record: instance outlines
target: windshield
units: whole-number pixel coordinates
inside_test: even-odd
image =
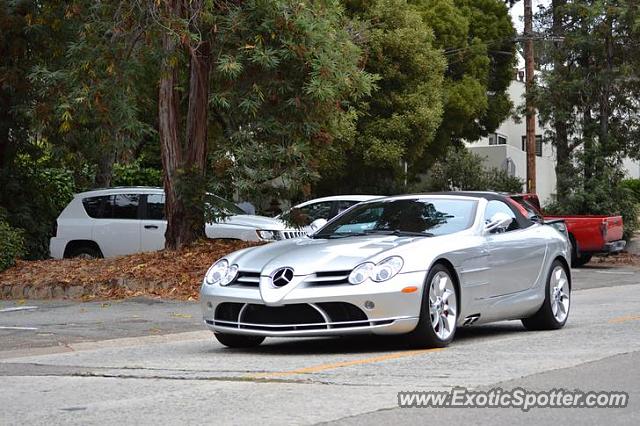
[[[226,200],[222,198],[212,194],[206,194],[205,198],[206,202],[207,209],[215,210],[212,212],[214,215],[222,213],[225,215],[244,215],[246,214],[243,210],[233,203]]]
[[[418,236],[436,236],[449,234],[461,231],[470,227],[474,222],[477,201],[473,200],[429,198],[384,200],[365,203],[355,207],[324,227],[313,238],[338,238],[350,236],[373,234],[405,235]]]

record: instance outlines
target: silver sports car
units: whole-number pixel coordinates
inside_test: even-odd
[[[315,336],[361,334],[403,334],[413,345],[423,347],[443,347],[451,342],[458,327],[503,320],[520,319],[527,329],[557,329],[564,326],[569,315],[571,282],[569,263],[570,252],[566,238],[551,226],[532,222],[515,202],[496,193],[446,193],[397,196],[372,200],[355,205],[308,236],[237,251],[215,262],[208,271],[200,290],[204,321],[222,344],[232,347],[258,346],[267,336]]]

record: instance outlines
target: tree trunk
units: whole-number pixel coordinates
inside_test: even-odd
[[[106,188],[111,186],[113,165],[115,161],[115,152],[111,150],[102,154],[98,160],[98,165],[97,172],[95,178],[95,186],[98,188]]]
[[[159,128],[164,176],[164,187],[166,196],[165,209],[167,228],[165,235],[165,248],[170,249],[177,249],[187,245],[204,235],[204,204],[203,197],[193,196],[193,185],[200,185],[204,180],[206,172],[209,82],[210,66],[210,46],[207,39],[190,48],[189,102],[186,120],[187,124],[186,139],[183,145],[180,138],[179,99],[176,89],[178,82],[178,68],[172,60],[164,63],[159,87]],[[192,0],[183,6],[179,0],[171,0],[166,3],[169,12],[173,18],[184,18],[187,13],[192,26],[190,30],[204,35],[203,29],[195,27],[200,23],[200,16],[203,6],[203,0]],[[178,53],[177,38],[166,32],[163,36],[163,48],[167,59]],[[198,186],[196,192],[205,189]]]
[[[185,210],[184,203],[178,193],[177,182],[182,161],[182,152],[179,137],[179,115],[178,96],[176,90],[176,86],[178,82],[178,74],[177,65],[170,58],[176,54],[176,38],[171,34],[165,31],[162,42],[166,59],[163,65],[159,85],[158,117],[159,121],[159,136],[161,147],[161,154],[164,173],[165,207],[165,214],[167,221],[167,227],[165,235],[165,248],[174,249],[181,247],[185,244]],[[179,13],[180,6],[179,1],[174,0],[166,2],[170,13],[175,14]]]
[[[186,166],[189,170],[189,177],[194,179],[195,183],[203,183],[206,172],[207,148],[209,76],[210,72],[210,47],[208,41],[203,41],[190,52],[190,73],[189,100],[187,122]],[[191,205],[187,212],[186,221],[189,225],[190,239],[194,240],[204,236],[205,223],[204,218],[204,199],[196,196],[193,202],[197,205]],[[199,2],[194,0],[194,4]]]

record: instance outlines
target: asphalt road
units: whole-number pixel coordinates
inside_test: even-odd
[[[375,338],[341,339],[268,339],[260,348],[242,351],[223,348],[200,325],[199,307],[192,303],[160,302],[141,299],[118,302],[75,303],[67,301],[0,303],[0,424],[188,424],[310,424],[330,422],[345,424],[421,423],[524,424],[578,423],[588,424],[640,424],[640,270],[593,268],[575,269],[572,311],[566,328],[552,332],[526,332],[517,321],[461,329],[454,344],[443,350],[406,350],[394,340]],[[521,388],[538,391],[557,388],[629,392],[629,405],[625,408],[535,408],[526,412],[516,408],[398,408],[398,391],[447,391],[456,386],[479,390]]]

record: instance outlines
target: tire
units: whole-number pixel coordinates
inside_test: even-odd
[[[452,271],[442,264],[435,264],[428,273],[424,286],[421,306],[420,319],[415,329],[407,335],[408,342],[412,347],[431,348],[445,347],[453,341],[456,331],[458,315],[458,301],[459,297]]]
[[[102,254],[99,249],[94,247],[85,245],[86,246],[80,246],[75,248],[70,252],[69,257],[72,258],[93,259],[102,258]]]
[[[547,279],[545,290],[545,298],[543,303],[539,310],[532,316],[521,320],[525,328],[529,330],[553,330],[563,328],[568,318],[570,309],[571,288],[568,271],[565,265],[557,259],[552,264]],[[554,303],[555,305],[556,313],[554,313]]]
[[[580,254],[582,255],[577,256],[575,260],[572,260],[572,266],[578,268],[576,267],[581,267],[588,263],[592,258],[592,254]]]
[[[222,344],[230,348],[250,348],[259,346],[266,338],[262,336],[251,336],[234,334],[220,333],[214,333],[217,340]]]

